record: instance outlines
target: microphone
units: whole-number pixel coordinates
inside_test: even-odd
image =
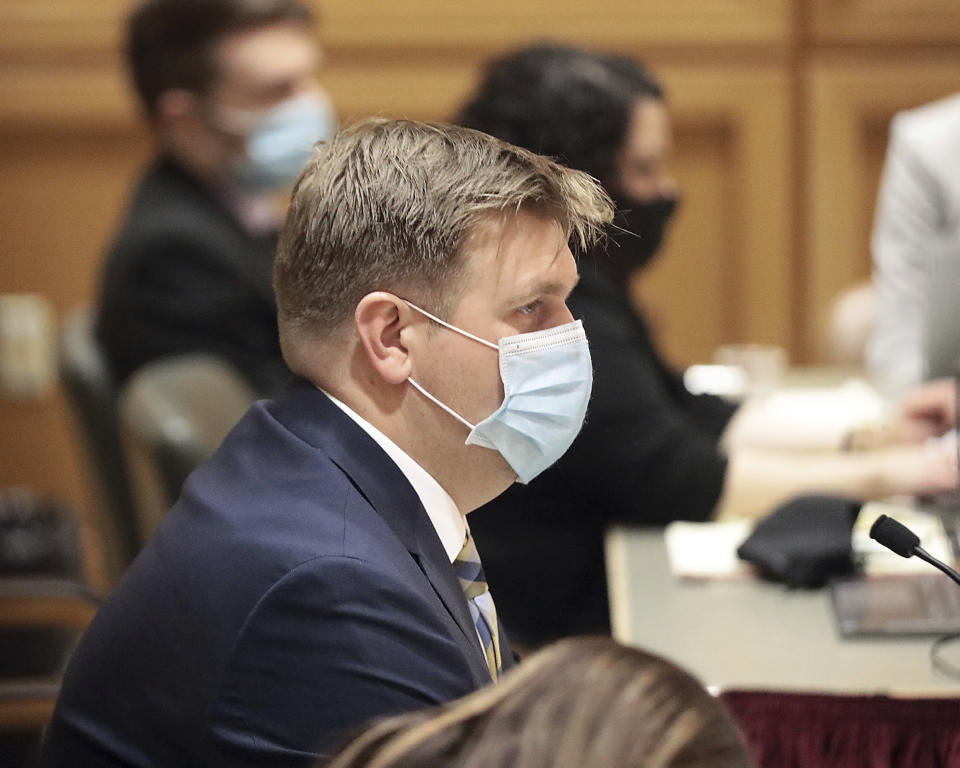
[[[870,528],[869,537],[904,558],[909,558],[914,555],[929,563],[960,584],[960,573],[927,552],[920,545],[920,539],[915,533],[898,521],[885,515],[880,515]]]
[[[909,558],[913,555],[920,542],[919,537],[900,522],[885,515],[880,515],[873,524],[868,535],[876,541],[902,557]]]

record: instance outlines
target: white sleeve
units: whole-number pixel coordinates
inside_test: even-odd
[[[877,313],[875,327],[867,348],[868,368],[878,384],[890,394],[897,394],[921,380],[923,375],[923,342],[924,306],[930,263],[936,251],[943,215],[939,210],[937,182],[912,150],[902,127],[902,118],[898,117],[893,122],[879,195],[872,239],[873,279],[877,294]]]

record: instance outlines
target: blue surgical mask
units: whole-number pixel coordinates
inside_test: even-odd
[[[232,175],[243,189],[251,193],[260,193],[284,189],[292,186],[310,157],[314,144],[332,137],[338,127],[331,103],[323,93],[311,93],[287,100],[260,114],[246,132],[246,156],[232,168]]]
[[[479,446],[498,451],[512,468],[521,483],[526,484],[558,460],[570,446],[582,427],[592,388],[592,364],[586,336],[580,320],[541,331],[505,337],[495,344],[454,326],[407,302],[411,307],[437,323],[464,336],[498,351],[501,378],[504,388],[504,400],[495,412],[477,424],[473,424],[428,392],[411,377],[408,381],[415,389],[469,428],[466,444]]]

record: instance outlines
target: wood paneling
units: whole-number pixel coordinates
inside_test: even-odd
[[[668,4],[654,0],[596,0],[590,3],[557,3],[552,0],[489,0],[483,3],[452,3],[447,0],[422,0],[400,3],[389,0],[330,0],[308,3],[319,9],[324,43],[341,52],[367,48],[421,52],[428,48],[447,51],[482,50],[487,54],[538,39],[561,39],[583,44],[611,46],[780,45],[790,40],[794,34],[792,0],[674,0]],[[114,59],[122,38],[122,22],[131,4],[128,0],[6,0],[0,7],[0,60],[61,61]]]
[[[123,28],[122,21],[133,3],[128,0],[99,0],[92,2],[81,0],[5,0],[0,6],[0,61],[67,61],[115,59],[120,46]]]
[[[954,0],[810,0],[812,33],[817,41],[831,43],[943,43],[955,45],[960,41],[960,5]]]
[[[480,67],[480,61],[473,58],[453,57],[441,67],[435,63],[415,60],[401,64],[397,62],[352,62],[345,64],[331,63],[324,73],[323,84],[330,92],[341,118],[345,122],[372,115],[428,120],[450,119],[455,110],[469,94],[476,80]]]
[[[807,110],[810,122],[807,136],[806,197],[805,311],[809,344],[821,336],[821,325],[829,301],[840,291],[870,276],[869,240],[878,185],[884,158],[889,121],[897,111],[926,103],[960,89],[960,53],[911,59],[907,67],[905,62],[876,57],[823,56],[811,62],[807,71],[809,86]]]
[[[118,65],[76,64],[69,66],[43,63],[39,64],[14,64],[0,68],[0,133],[29,132],[38,129],[56,129],[62,136],[75,136],[81,143],[90,134],[97,135],[138,132],[136,105],[126,91],[124,78]],[[0,149],[6,157],[11,151],[4,138]]]
[[[660,67],[670,96],[676,135],[675,168],[685,199],[665,251],[638,282],[637,292],[656,325],[668,355],[679,363],[708,361],[716,345],[733,341],[760,341],[792,346],[790,277],[792,220],[789,188],[782,181],[789,176],[791,133],[788,78],[779,68]]]
[[[553,0],[487,0],[481,3],[452,3],[447,0],[418,0],[417,4],[379,0],[330,0],[323,4],[324,36],[333,46],[378,46],[420,49],[426,47],[504,49],[535,39],[554,38],[601,45],[672,44],[777,44],[786,41],[793,31],[790,0],[673,0],[667,4],[658,0],[595,0],[589,3],[558,3]]]

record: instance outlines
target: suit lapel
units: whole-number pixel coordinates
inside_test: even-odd
[[[466,599],[440,540],[416,493],[400,469],[371,437],[323,393],[308,382],[298,382],[290,393],[279,401],[273,409],[278,420],[307,443],[326,452],[390,528],[418,564],[470,650],[467,654],[472,671],[479,684],[489,682],[490,675]]]
[[[501,654],[502,668],[504,672],[515,666],[516,662],[514,652],[504,629],[502,622],[499,622],[499,631]]]

